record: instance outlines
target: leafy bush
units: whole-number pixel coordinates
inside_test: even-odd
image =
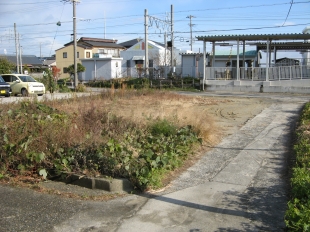
[[[11,73],[12,71],[16,69],[16,65],[10,61],[5,57],[0,57],[0,74],[4,74]]]
[[[288,203],[288,209],[286,212],[285,219],[286,225],[289,231],[310,231],[310,132],[310,103],[307,103],[304,109],[300,120],[300,124],[297,130],[297,142],[294,148],[296,155],[296,166],[293,170],[293,174],[291,179],[292,191],[292,199]]]

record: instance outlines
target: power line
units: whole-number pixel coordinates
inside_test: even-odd
[[[35,2],[21,3],[0,3],[0,5],[35,5],[40,4],[53,3],[57,3],[60,1],[47,1],[43,2]]]
[[[288,13],[284,22],[282,26],[284,26],[284,24],[285,24],[287,19],[289,15],[293,4],[293,0],[291,2],[291,3]]]
[[[51,47],[51,49],[49,55],[50,57],[51,53],[54,43],[58,30],[58,26],[61,26],[57,24],[57,28],[55,34]],[[65,3],[64,5],[63,3],[63,8],[61,13],[60,20],[61,20],[64,8]]]

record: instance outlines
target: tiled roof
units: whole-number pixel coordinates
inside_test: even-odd
[[[41,60],[37,57],[34,55],[22,55],[22,64],[25,65],[25,64],[32,65],[41,65],[43,64]],[[10,62],[11,62],[15,64],[17,64],[16,55],[5,55],[1,57],[7,58]]]
[[[126,41],[122,43],[120,43],[118,44],[124,47],[129,48],[133,46],[142,40],[144,39],[131,39],[133,40]],[[158,45],[164,47],[166,46],[162,43],[156,42],[157,41],[148,40],[152,42],[153,42]]]
[[[89,44],[94,47],[98,47],[111,48],[119,48],[121,49],[125,47],[118,44],[106,42],[90,41],[85,42],[88,44]]]

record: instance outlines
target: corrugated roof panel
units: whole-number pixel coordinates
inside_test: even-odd
[[[292,33],[294,34],[253,34],[233,35],[213,35],[201,36],[195,37],[200,41],[207,41],[211,42],[216,41],[228,41],[235,40],[235,41],[239,39],[240,41],[247,40],[245,41],[258,40],[299,40],[310,39],[310,34],[296,33]]]

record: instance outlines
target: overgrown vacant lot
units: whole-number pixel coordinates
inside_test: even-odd
[[[256,99],[239,99],[217,98],[181,95],[162,91],[122,91],[116,93],[110,92],[99,95],[88,97],[38,102],[34,99],[11,105],[2,105],[0,112],[0,132],[4,139],[0,143],[1,148],[0,155],[0,177],[26,177],[32,180],[55,177],[65,177],[73,173],[92,176],[108,175],[114,177],[126,177],[139,189],[158,188],[166,184],[172,171],[179,170],[190,165],[202,154],[201,148],[215,145],[219,142],[222,136],[232,133],[249,119],[261,111],[269,103]]]

